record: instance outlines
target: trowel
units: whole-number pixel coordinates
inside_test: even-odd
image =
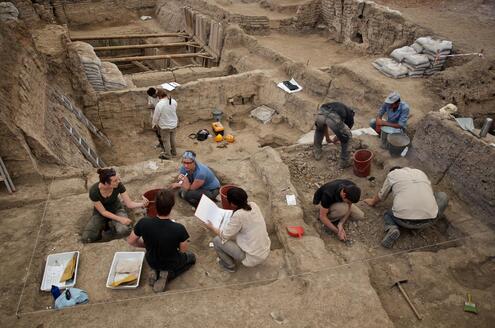
[[[455,118],[455,119],[460,127],[464,130],[468,131],[473,135],[478,138],[479,138],[479,134],[478,136],[474,131],[474,123],[472,118]]]

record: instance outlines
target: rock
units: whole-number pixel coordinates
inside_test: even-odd
[[[0,21],[4,21],[10,19],[17,19],[19,15],[19,11],[18,10],[14,5],[13,3],[9,2],[1,2],[0,5]]]

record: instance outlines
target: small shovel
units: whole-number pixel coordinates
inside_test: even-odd
[[[468,291],[467,296],[467,300],[464,304],[464,310],[465,312],[469,312],[477,314],[478,312],[478,310],[475,304],[474,302],[473,304],[471,297],[471,295]]]

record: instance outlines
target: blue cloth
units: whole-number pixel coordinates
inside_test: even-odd
[[[394,112],[391,107],[391,104],[384,103],[378,112],[377,116],[382,117],[386,114],[388,122],[394,123],[398,123],[402,128],[406,127],[409,116],[409,112],[410,110],[409,105],[405,102],[401,101],[397,110]]]
[[[89,299],[87,293],[83,290],[76,288],[70,288],[70,289],[66,289],[55,301],[54,305],[55,309],[62,309],[67,307],[71,307],[80,304],[85,304],[89,302]],[[68,301],[66,296],[67,290],[71,291],[70,292],[70,298]]]
[[[196,160],[196,166],[195,170],[192,174],[186,171],[185,167],[183,166],[180,167],[180,173],[186,175],[184,174],[189,173],[187,177],[192,184],[196,179],[205,181],[202,187],[200,188],[210,190],[216,189],[221,187],[219,181],[212,171],[205,165]]]

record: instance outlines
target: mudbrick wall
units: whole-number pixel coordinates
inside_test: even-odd
[[[380,6],[373,2],[352,0],[321,0],[322,20],[328,27],[328,32],[330,37],[338,42],[346,43],[369,53],[377,54],[382,53],[388,53],[393,49],[412,42],[416,38],[427,33],[424,29],[417,26],[405,20],[398,11],[391,10],[386,7]]]
[[[495,155],[495,147],[488,145],[495,142],[495,137],[490,135],[486,138],[480,139],[461,129],[454,120],[446,117],[437,112],[432,112],[427,115],[417,125],[417,129],[413,141],[413,145],[417,157],[428,170],[432,183],[437,184],[441,181],[450,185],[457,194],[466,200],[478,206],[493,218],[495,214],[495,167],[494,163]]]
[[[124,19],[134,18],[142,14],[151,14],[155,8],[156,0],[57,0],[41,0],[37,1],[17,0],[12,0],[20,12],[20,18],[24,20],[29,24],[34,24],[42,20],[46,22],[57,22],[63,24],[69,24],[73,26],[79,25],[98,24],[112,22],[118,22]]]
[[[60,165],[71,166],[77,168],[84,168],[90,166],[76,147],[67,136],[60,122],[62,117],[67,117],[73,126],[78,126],[77,120],[60,105],[53,97],[53,86],[58,86],[59,81],[55,75],[54,68],[47,64],[47,59],[36,50],[32,37],[21,21],[0,22],[0,71],[2,75],[0,82],[0,97],[2,105],[0,113],[0,139],[5,142],[0,143],[0,154],[5,162],[10,174],[14,177],[30,173],[48,174],[49,168]],[[83,126],[81,132],[91,143],[91,138]]]
[[[172,93],[173,98],[178,101],[177,113],[181,122],[193,122],[203,119],[211,119],[213,109],[220,109],[228,116],[251,109],[259,102],[258,97],[259,90],[263,76],[261,72],[251,72],[223,77],[202,79],[184,84]],[[146,88],[140,88],[131,90],[112,92],[105,92],[100,94],[97,106],[85,109],[86,116],[105,131],[109,129],[115,131],[129,128],[138,130],[150,124],[150,114],[147,104]],[[239,96],[251,99],[244,105],[232,105],[228,100]]]

